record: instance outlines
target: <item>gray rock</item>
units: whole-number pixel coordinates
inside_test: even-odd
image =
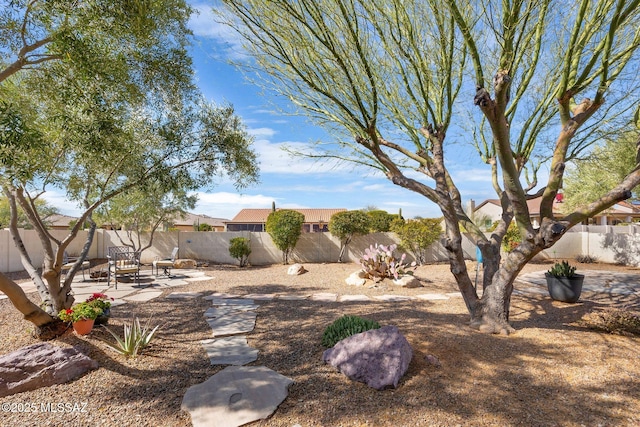
[[[296,263],[288,268],[287,274],[290,275],[300,275],[306,272],[307,271],[302,264]]]
[[[323,361],[335,367],[342,373],[351,379],[365,383],[371,387],[380,390],[391,387],[397,387],[399,380],[406,372],[412,357],[412,348],[406,339],[395,326],[386,326],[379,329],[371,330],[351,336],[337,343],[333,348],[326,350],[323,354]]]
[[[367,280],[362,277],[363,273],[362,271],[358,271],[351,274],[345,281],[347,285],[359,286],[363,286],[366,282],[366,281]]]
[[[397,280],[393,280],[394,285],[406,288],[414,288],[421,287],[423,286],[421,282],[416,278],[412,275],[407,274],[400,276]]]
[[[183,398],[181,408],[190,413],[193,427],[215,426],[220,427],[237,427],[270,416],[288,395],[288,387],[294,381],[264,366],[230,366],[214,375],[204,382],[190,387]]]
[[[78,377],[90,370],[98,368],[98,363],[72,347],[60,347],[54,346],[49,343],[37,343],[4,355],[0,357],[0,397],[8,396],[13,394],[36,389],[52,385],[65,383]]]

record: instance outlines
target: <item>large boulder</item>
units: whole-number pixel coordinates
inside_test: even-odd
[[[347,285],[359,286],[363,286],[366,282],[366,278],[365,280],[364,275],[365,273],[361,270],[360,270],[351,274],[345,281]]]
[[[421,282],[416,278],[413,275],[407,274],[401,276],[400,275],[398,279],[393,280],[394,285],[406,288],[414,288],[421,287],[423,286]]]
[[[66,383],[82,375],[87,371],[98,368],[98,363],[72,347],[60,347],[54,346],[49,343],[37,343],[4,355],[0,357],[0,397],[8,396],[14,394],[56,384]]]
[[[176,259],[173,264],[173,268],[180,269],[184,269],[195,268],[197,267],[197,263],[195,260],[191,259]]]
[[[323,354],[323,361],[335,367],[342,373],[351,379],[362,382],[378,390],[397,386],[400,379],[406,372],[412,357],[412,348],[406,339],[395,326],[386,326],[379,329],[370,330],[359,334],[353,335],[337,343],[333,348],[326,350]]]

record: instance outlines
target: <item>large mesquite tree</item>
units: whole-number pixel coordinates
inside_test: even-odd
[[[24,316],[38,326],[49,325],[59,310],[72,304],[71,280],[89,249],[95,226],[91,216],[97,208],[120,195],[136,191],[146,194],[165,194],[171,191],[188,191],[208,185],[214,176],[226,174],[241,187],[257,179],[255,155],[250,146],[251,140],[232,108],[212,106],[202,100],[193,82],[192,64],[187,52],[190,34],[186,25],[191,10],[183,0],[108,2],[29,1],[1,1],[0,29],[0,185],[11,206],[12,220],[9,227],[25,268],[35,283],[42,300],[42,308],[29,300],[15,283],[0,274],[0,288]],[[52,186],[66,191],[67,198],[77,203],[83,213],[65,238],[59,240],[49,232],[36,207],[37,200]],[[35,266],[26,250],[17,227],[18,205],[38,234],[44,253],[44,265]],[[92,227],[78,261],[61,282],[61,269],[64,251],[87,221]]]
[[[600,135],[633,131],[631,116],[638,105],[638,48],[640,44],[640,0],[579,0],[571,3],[552,0],[365,0],[221,0],[227,6],[223,19],[245,39],[245,46],[276,89],[320,124],[344,130],[345,137],[328,156],[367,165],[384,173],[394,184],[422,195],[438,205],[444,217],[446,247],[451,268],[470,313],[472,326],[486,332],[509,333],[510,300],[516,275],[533,256],[556,243],[570,227],[629,197],[640,178],[637,158],[622,180],[599,198],[555,219],[552,209],[567,163],[588,150]],[[503,207],[502,222],[487,238],[463,210],[462,197],[449,168],[456,161],[455,148],[447,145],[453,139],[475,145],[480,161],[492,166],[493,188]],[[462,249],[461,224],[482,251],[485,268],[483,286],[477,292],[466,268]],[[523,242],[501,260],[500,242],[513,218],[517,224]],[[527,209],[526,199],[541,195],[541,227],[534,228]],[[549,177],[542,182],[539,165],[548,165]]]

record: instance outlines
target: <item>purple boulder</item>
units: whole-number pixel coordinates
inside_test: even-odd
[[[335,367],[342,373],[351,379],[365,383],[371,387],[380,390],[392,387],[397,387],[399,380],[406,372],[412,357],[412,348],[406,339],[395,326],[386,326],[379,329],[371,330],[351,336],[337,343],[333,348],[326,350],[323,354],[323,361]]]

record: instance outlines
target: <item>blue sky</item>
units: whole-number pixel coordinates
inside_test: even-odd
[[[193,212],[214,217],[232,219],[242,208],[270,208],[273,200],[279,208],[334,208],[361,209],[371,205],[395,214],[400,207],[405,218],[442,216],[437,206],[422,196],[392,184],[383,176],[373,170],[358,170],[354,166],[319,163],[307,158],[291,157],[281,149],[283,145],[301,148],[316,140],[331,142],[330,137],[319,128],[309,123],[304,116],[293,116],[278,112],[289,108],[288,101],[263,93],[263,89],[249,83],[241,73],[228,63],[229,58],[238,59],[242,52],[239,42],[230,30],[216,23],[209,11],[210,6],[192,3],[201,13],[191,19],[190,26],[195,35],[192,53],[198,84],[203,94],[212,102],[233,104],[237,114],[243,118],[249,133],[255,137],[255,147],[260,163],[261,182],[238,192],[231,183],[224,179],[216,180],[210,189],[199,192],[199,202]],[[469,148],[461,144],[448,145],[446,156],[456,160],[448,166],[465,200],[475,199],[477,204],[487,198],[495,198],[490,182],[490,171]],[[68,203],[64,203],[60,194],[49,192],[46,198],[68,215],[78,214]]]

